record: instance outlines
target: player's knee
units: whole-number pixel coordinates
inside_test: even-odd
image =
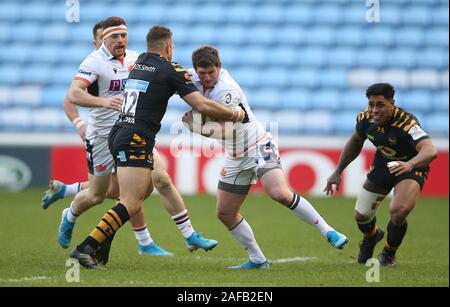
[[[276,187],[277,188],[270,189],[268,192],[271,198],[276,201],[286,206],[290,204],[292,200],[292,193],[289,191],[285,189]]]
[[[355,210],[354,215],[355,221],[358,223],[363,223],[370,222],[373,218],[374,217],[368,214],[361,214],[360,212],[356,211]]]
[[[114,189],[109,189],[111,190],[108,190],[107,194],[107,198],[110,199],[118,199],[120,195],[119,196],[119,191],[118,191]]]
[[[151,194],[153,192],[154,188],[153,184],[150,184],[150,185],[147,190],[144,196],[144,199],[148,198]]]
[[[403,224],[409,214],[413,208],[414,207],[406,206],[395,206],[397,207],[390,208],[390,212],[391,220],[392,220],[394,224]]]
[[[91,202],[94,206],[102,203],[106,197],[106,193],[105,195],[101,194],[92,194],[90,197]]]
[[[162,194],[164,194],[172,189],[173,184],[169,176],[166,172],[158,172],[154,177],[154,185],[157,190]]]
[[[216,215],[219,220],[226,223],[228,221],[234,217],[235,215],[236,217],[236,213],[230,212],[229,210],[225,210],[218,208],[216,210]]]

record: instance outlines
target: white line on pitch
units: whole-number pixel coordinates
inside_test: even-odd
[[[48,277],[43,276],[40,276],[36,277],[26,277],[18,279],[0,279],[0,282],[28,282],[41,281],[51,279]]]
[[[316,257],[293,257],[295,258],[291,258],[277,259],[270,262],[275,263],[280,263],[297,262],[302,262],[314,260],[319,259]]]

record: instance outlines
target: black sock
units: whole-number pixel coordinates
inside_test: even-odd
[[[392,252],[390,253],[395,253],[395,252],[401,244],[404,237],[406,233],[408,224],[406,220],[403,225],[396,225],[391,222],[393,221],[389,221],[387,228],[388,233],[387,235],[387,239],[386,243],[385,250]]]
[[[359,230],[363,233],[365,238],[370,238],[376,235],[376,217],[374,217],[370,222],[364,223],[357,223]]]
[[[77,248],[81,252],[92,252],[84,250],[89,246],[95,251],[105,240],[113,238],[118,229],[130,219],[128,212],[126,208],[123,204],[119,203],[112,208],[104,215],[102,219],[94,230],[90,234]]]

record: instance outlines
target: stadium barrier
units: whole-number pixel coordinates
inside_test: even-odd
[[[15,146],[0,136],[0,189],[4,188],[17,190],[30,186],[46,186],[48,179],[57,179],[69,183],[87,180],[87,166],[84,148],[79,139],[72,136],[60,139],[49,136],[47,141],[41,137],[39,142],[35,141],[29,136],[27,141],[21,138],[23,143]],[[280,137],[279,144],[283,167],[289,184],[295,191],[305,194],[324,196],[323,190],[327,178],[334,170],[346,138],[332,137]],[[160,136],[157,141],[157,148],[161,156],[166,162],[168,172],[181,193],[186,194],[206,193],[215,194],[221,167],[221,157],[205,155],[205,149],[211,155],[211,148],[210,143],[189,142],[188,146],[181,146],[181,150],[174,157],[173,136]],[[448,196],[449,171],[448,140],[433,140],[439,149],[438,158],[432,162],[431,169],[428,179],[423,191],[423,195],[432,196]],[[347,168],[343,175],[340,193],[346,196],[356,196],[368,170],[375,151],[371,145],[366,142],[362,154],[351,164]],[[252,188],[253,193],[262,191],[262,186],[258,184]],[[219,153],[221,149],[216,147],[214,152]]]

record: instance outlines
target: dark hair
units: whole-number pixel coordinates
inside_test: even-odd
[[[163,48],[164,44],[167,40],[172,38],[172,33],[170,29],[166,27],[159,25],[155,25],[150,28],[148,33],[147,34],[146,38],[147,42],[147,49],[157,50]]]
[[[93,32],[93,38],[96,39],[97,30],[99,29],[103,29],[104,27],[103,25],[104,21],[99,21],[99,22],[95,24],[92,30]]]
[[[105,29],[110,27],[122,25],[126,25],[126,21],[122,18],[113,16],[106,19],[102,22],[103,24],[103,28]]]
[[[200,47],[193,51],[192,56],[192,63],[195,70],[197,67],[201,67],[206,68],[213,66],[214,67],[219,67],[221,64],[221,62],[218,49],[208,45],[205,45]]]
[[[368,87],[366,93],[366,97],[368,98],[371,96],[377,96],[382,95],[386,99],[393,99],[395,94],[395,90],[393,86],[391,84],[387,83],[377,83]]]

